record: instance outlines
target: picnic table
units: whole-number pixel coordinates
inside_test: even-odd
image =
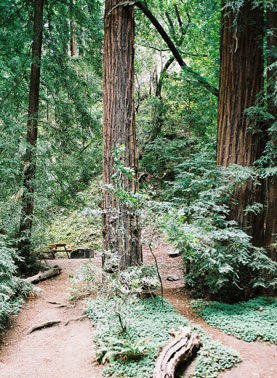
[[[53,259],[55,259],[55,254],[59,252],[64,252],[66,253],[68,258],[70,258],[70,254],[72,251],[73,250],[68,250],[66,247],[67,244],[65,243],[52,243],[54,244],[49,244],[48,246],[50,249],[49,253],[52,253]],[[64,249],[61,249],[62,248]]]

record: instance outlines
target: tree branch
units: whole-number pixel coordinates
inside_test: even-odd
[[[163,27],[156,18],[151,12],[147,6],[147,4],[142,1],[124,1],[118,4],[111,9],[105,17],[109,17],[112,11],[121,6],[137,6],[151,22],[155,27],[158,32],[161,36],[171,51],[176,60],[180,66],[184,71],[189,73],[197,82],[206,88],[209,92],[218,97],[219,93],[218,89],[211,84],[204,78],[198,73],[194,71],[185,63],[177,49],[172,41],[166,32]]]
[[[204,78],[198,73],[194,71],[185,63],[174,44],[162,26],[156,18],[150,11],[145,3],[141,1],[137,1],[135,2],[131,2],[132,5],[136,5],[144,14],[151,22],[159,33],[171,51],[176,60],[182,69],[190,74],[197,82],[203,86],[210,92],[214,95],[218,97],[218,89],[212,85]]]

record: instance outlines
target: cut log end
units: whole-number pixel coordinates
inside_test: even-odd
[[[155,367],[153,378],[174,378],[178,368],[192,357],[198,351],[202,344],[201,343],[199,336],[194,333],[191,333],[190,327],[182,327],[166,345],[162,349],[160,353],[156,362]]]

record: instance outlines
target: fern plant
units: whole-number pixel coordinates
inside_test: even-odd
[[[27,296],[31,289],[31,285],[26,283],[26,282],[16,276],[16,267],[14,261],[16,255],[14,249],[10,247],[7,238],[3,235],[0,234],[0,332],[4,329],[7,321],[10,315],[19,311],[22,302],[22,298]]]
[[[257,248],[252,245],[250,236],[240,229],[235,221],[228,220],[230,195],[233,190],[250,178],[254,180],[258,174],[256,169],[247,167],[233,166],[226,168],[217,168],[211,159],[206,156],[207,151],[202,152],[181,164],[177,169],[177,178],[168,192],[172,199],[172,207],[163,218],[162,226],[166,231],[170,240],[183,255],[186,271],[184,278],[185,282],[197,296],[206,296],[215,297],[224,301],[235,301],[248,298],[256,294],[258,288],[271,286],[275,289],[277,282],[277,264],[266,256],[266,251],[261,248]],[[261,205],[256,203],[244,211],[258,214],[261,210]],[[269,281],[268,276],[273,278]]]

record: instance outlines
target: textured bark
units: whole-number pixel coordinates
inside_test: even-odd
[[[30,78],[29,99],[27,130],[27,144],[24,162],[23,192],[22,199],[22,209],[19,233],[19,239],[18,248],[20,256],[24,258],[23,262],[19,263],[19,267],[23,271],[27,270],[27,265],[29,264],[31,243],[31,235],[33,219],[34,197],[34,184],[36,168],[36,154],[37,132],[38,119],[39,101],[40,71],[40,66],[42,42],[43,14],[43,4],[44,0],[34,0],[34,21],[33,32],[32,55],[32,61]]]
[[[231,164],[236,164],[244,166],[251,166],[261,156],[264,146],[263,136],[261,131],[253,133],[250,129],[255,122],[247,118],[244,112],[248,108],[256,105],[256,98],[263,88],[263,54],[262,47],[263,25],[263,8],[252,9],[253,1],[246,0],[238,15],[237,23],[234,23],[235,16],[229,8],[222,9],[220,53],[220,80],[218,112],[217,159],[217,164],[227,167]],[[262,186],[250,180],[234,194],[233,200],[238,203],[232,206],[230,218],[235,220],[252,236],[255,245],[262,245],[262,238],[263,220],[261,215],[256,216],[252,213],[245,215],[244,211],[247,206],[257,202],[262,203]],[[256,122],[255,129],[262,129],[262,125]],[[227,3],[222,0],[222,7]]]
[[[153,378],[175,378],[177,369],[181,365],[188,361],[199,349],[201,345],[200,339],[198,335],[192,333],[189,327],[181,328],[179,333],[175,335],[174,339],[171,339],[169,343],[163,347],[156,362]]]
[[[125,145],[125,151],[122,159],[125,166],[132,168],[137,176],[137,159],[135,125],[134,92],[134,12],[132,6],[112,8],[121,2],[117,0],[106,0],[105,17],[104,60],[104,119],[103,142],[103,178],[104,184],[113,184],[114,164],[113,150],[120,145]],[[105,251],[116,253],[120,256],[119,266],[122,268],[141,263],[142,257],[140,238],[140,230],[137,217],[127,205],[114,196],[104,187],[103,192],[103,246]],[[136,193],[138,189],[137,179],[132,180],[123,175],[121,179],[121,184],[125,191]]]
[[[76,22],[72,20],[71,20],[70,24],[71,36],[70,43],[70,47],[71,55],[72,57],[77,56],[77,31]]]
[[[62,270],[58,265],[55,265],[54,267],[44,272],[40,272],[37,274],[33,276],[27,278],[24,280],[30,283],[35,284],[47,279],[51,278],[60,274]]]
[[[267,210],[265,220],[265,233],[264,246],[267,248],[269,257],[276,261],[277,259],[277,250],[272,243],[276,242],[277,234],[277,176],[268,178],[267,183]],[[267,40],[269,54],[268,57],[268,66],[277,61],[277,11],[273,11],[269,10],[267,13],[267,29],[272,31],[273,33],[268,36],[268,42]],[[268,112],[274,117],[268,123],[268,128],[271,128],[274,122],[277,123],[277,107],[274,101],[274,85],[276,84],[277,68],[268,70],[267,76],[268,86]],[[275,126],[274,132],[270,133],[270,140],[271,148],[273,152],[272,164],[277,167],[277,126]]]

